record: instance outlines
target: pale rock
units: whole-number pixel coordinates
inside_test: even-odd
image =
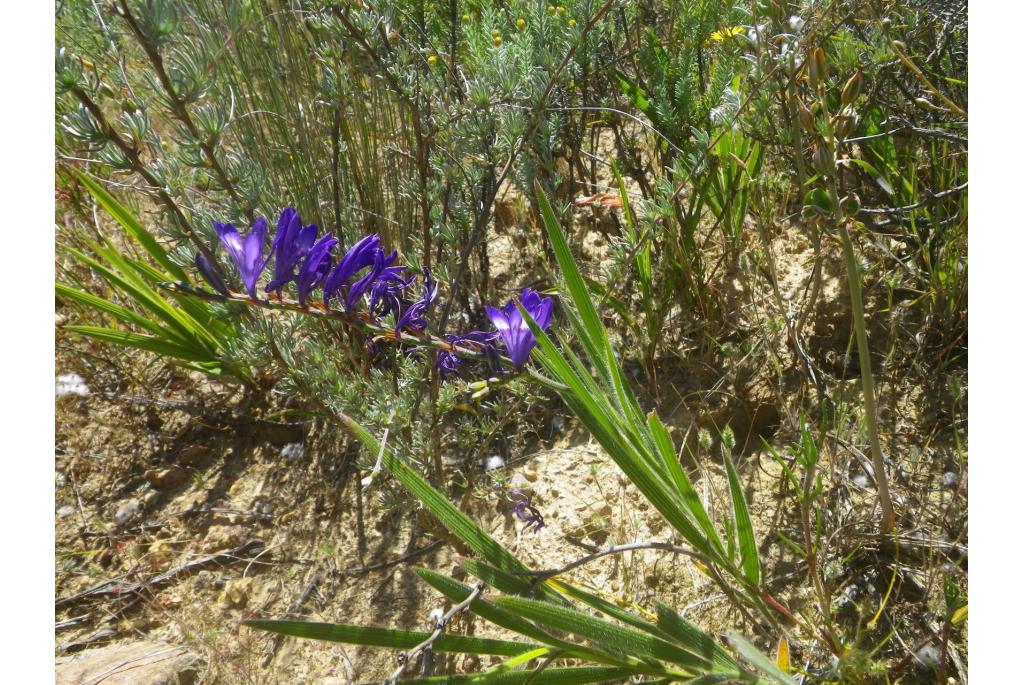
[[[237,525],[216,525],[210,527],[207,532],[203,545],[204,549],[209,552],[215,552],[236,547],[241,544],[244,532],[241,526]]]
[[[114,514],[114,521],[116,525],[121,526],[136,518],[141,512],[141,505],[138,500],[132,499],[121,506]]]
[[[222,605],[226,608],[244,608],[248,603],[251,595],[254,577],[245,577],[229,580],[226,584],[221,600]]]
[[[101,683],[105,685],[192,685],[197,682],[200,669],[199,657],[185,648],[152,641],[143,641],[125,644],[115,644],[100,648],[86,650],[70,656],[61,657],[56,660],[56,685],[82,685],[86,683]]]
[[[155,468],[147,470],[144,474],[144,478],[149,482],[152,487],[158,490],[165,490],[173,488],[186,482],[188,477],[186,471],[178,467],[170,466],[172,467]]]

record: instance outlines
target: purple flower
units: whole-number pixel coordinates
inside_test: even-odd
[[[296,278],[294,271],[300,260],[310,252],[316,237],[317,226],[313,224],[303,227],[299,213],[293,207],[287,207],[282,211],[272,245],[271,254],[275,256],[274,278],[265,288],[266,292],[276,291],[281,296],[284,285]]]
[[[327,233],[312,246],[299,269],[296,280],[299,302],[304,305],[311,290],[315,289],[325,278],[331,266],[331,260],[330,251],[338,241],[334,239],[331,233]]]
[[[402,302],[402,295],[415,279],[414,275],[405,280],[401,276],[401,272],[406,270],[406,266],[392,266],[382,269],[372,287],[370,293],[369,311],[374,315],[381,316],[401,310]]]
[[[224,296],[229,296],[230,293],[223,278],[214,264],[201,252],[197,252],[195,258],[195,265],[206,282],[218,293]]]
[[[524,365],[537,341],[521,314],[514,301],[510,301],[500,310],[493,307],[484,307],[488,317],[502,339],[507,352],[517,369]],[[542,330],[546,330],[551,321],[553,302],[550,298],[541,298],[539,294],[530,288],[525,288],[520,298],[520,303]]]
[[[240,235],[234,224],[228,223],[212,222],[220,240],[224,245],[236,266],[246,290],[252,298],[256,299],[256,282],[266,265],[269,258],[263,258],[262,252],[266,241],[267,229],[266,222],[262,217],[255,221],[251,230],[244,238]]]
[[[378,248],[374,252],[374,260],[371,268],[364,276],[349,287],[345,300],[347,310],[352,311],[365,293],[371,290],[374,285],[384,274],[397,258],[397,251],[385,256],[382,250]]]
[[[477,331],[471,331],[464,334],[449,335],[446,339],[453,347],[479,352],[488,352],[494,349],[493,343],[498,334],[493,332]],[[463,362],[454,351],[442,350],[438,352],[436,365],[444,379],[458,374]]]
[[[530,504],[529,498],[523,491],[516,489],[510,489],[508,492],[512,499],[512,511],[518,518],[526,523],[525,530],[529,530],[532,528],[535,533],[545,526],[543,517],[537,509]]]
[[[325,306],[329,305],[330,299],[336,295],[340,295],[340,289],[357,273],[363,269],[374,264],[376,259],[376,253],[380,251],[379,245],[380,237],[375,234],[364,237],[349,249],[334,268],[330,272],[325,279],[323,297]]]
[[[426,310],[436,299],[438,286],[429,269],[425,269],[424,282],[424,293],[422,298],[408,306],[398,319],[395,327],[397,332],[403,328],[416,331],[426,329],[427,321],[423,318]]]

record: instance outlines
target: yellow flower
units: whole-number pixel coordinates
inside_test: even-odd
[[[521,18],[520,18],[515,21],[517,28],[521,30],[525,28],[526,24],[526,23],[525,19]]]
[[[497,29],[495,28],[491,30],[492,39],[493,38],[497,38],[501,36],[501,32]]]
[[[733,26],[716,31],[711,34],[710,39],[713,41],[723,42],[731,39],[740,34],[745,33],[745,28],[741,26]]]
[[[501,46],[503,41],[501,36],[499,35],[500,36],[495,36],[493,39],[493,44],[496,48]]]
[[[553,6],[549,5],[548,7],[547,5],[547,12],[550,14],[555,14],[556,10],[557,9]]]
[[[570,18],[567,23],[569,27],[574,27],[578,24],[577,23],[575,19]]]
[[[464,23],[470,23],[471,19],[470,15],[464,13],[461,17],[461,21]]]
[[[436,55],[431,55],[427,58],[428,64],[432,65],[436,64],[438,60],[438,56]]]
[[[565,14],[567,10],[564,6],[557,6],[556,9],[557,14],[561,16]]]

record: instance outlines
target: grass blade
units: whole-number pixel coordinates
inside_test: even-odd
[[[598,619],[573,609],[555,606],[549,603],[518,597],[504,597],[496,600],[496,604],[515,613],[542,624],[581,636],[595,646],[629,658],[651,659],[669,662],[680,665],[696,674],[705,672],[713,667],[710,660],[683,650],[677,646],[648,633]]]
[[[734,512],[736,531],[742,569],[747,579],[755,586],[760,585],[760,568],[759,557],[756,540],[748,508],[744,496],[741,483],[731,458],[729,454],[725,454],[724,459],[727,471]]]
[[[763,653],[738,633],[730,631],[728,639],[737,652],[769,678],[780,685],[796,685],[795,681],[787,674],[782,671],[772,659]]]
[[[429,637],[431,633],[418,631],[410,631],[367,626],[283,620],[248,620],[243,623],[249,627],[287,636],[369,646],[397,648],[401,649],[414,647]],[[442,634],[433,644],[434,651],[507,656],[513,656],[537,649],[540,645],[502,640],[471,637],[452,634]]]
[[[98,183],[82,173],[76,173],[77,178],[97,201],[126,231],[156,261],[175,279],[185,281],[189,280],[183,270],[171,260],[167,252],[156,240],[138,221],[127,208],[122,205]]]

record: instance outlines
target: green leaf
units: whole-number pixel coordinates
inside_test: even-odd
[[[94,246],[95,251],[112,264],[124,268],[116,271],[95,259],[73,248],[67,248],[68,252],[100,274],[110,285],[122,291],[137,303],[154,314],[166,323],[165,334],[170,338],[174,338],[183,345],[201,347],[205,346],[201,335],[197,335],[195,322],[174,307],[149,285],[136,276],[131,274],[125,262],[114,251]],[[213,344],[207,348],[211,356],[217,348]]]
[[[558,579],[557,584],[566,594],[593,608],[626,624],[649,633],[662,639],[671,640],[671,636],[663,632],[656,626],[645,619],[635,615],[611,602],[595,594],[591,593],[568,582]]]
[[[403,685],[473,685],[485,683],[492,685],[578,685],[624,679],[635,674],[634,670],[628,668],[599,666],[586,666],[588,667],[544,669],[538,673],[532,670],[496,672],[492,671],[474,675],[463,675],[441,676],[420,679],[402,680]]]
[[[761,672],[780,685],[796,685],[795,681],[778,667],[774,660],[763,653],[738,633],[730,631],[728,635],[728,640],[738,652]]]
[[[614,413],[609,409],[597,405],[602,396],[591,394],[577,383],[577,378],[545,332],[540,329],[528,312],[520,307],[520,312],[537,339],[540,350],[536,356],[550,373],[570,387],[568,391],[560,392],[561,397],[609,454],[623,472],[666,519],[685,539],[699,551],[712,559],[722,560],[718,550],[694,525],[680,507],[667,483],[662,477],[662,471],[652,469],[649,462],[654,459],[653,455],[646,459],[637,454],[634,446],[623,439],[624,428],[621,422],[616,423]]]
[[[164,339],[116,329],[85,325],[68,325],[66,330],[85,335],[104,342],[147,351],[160,355],[192,362],[217,362],[220,361],[201,348],[187,347]]]
[[[658,620],[657,624],[659,628],[670,636],[687,650],[717,664],[727,670],[735,671],[738,667],[736,660],[712,637],[691,623],[687,621],[674,610],[659,601],[656,605]]]
[[[619,664],[619,662],[598,651],[585,646],[572,644],[553,636],[534,624],[482,598],[477,598],[470,606],[470,611],[498,626],[565,652],[567,656],[605,663]],[[471,593],[471,588],[448,577],[425,569],[416,569],[416,573],[429,584],[454,602],[462,601]],[[469,564],[473,563],[477,566],[487,566],[482,564],[467,561],[462,564],[468,568]],[[478,572],[469,571],[478,577]]]
[[[165,329],[157,323],[125,308],[87,292],[73,288],[64,284],[56,283],[55,288],[58,296],[77,302],[97,312],[110,315],[125,323],[131,324],[147,330],[156,335],[167,335]]]
[[[151,280],[140,274],[138,269],[134,268],[131,261],[121,255],[108,240],[105,247],[93,246],[95,251],[117,269],[123,281],[128,281],[152,303],[154,313],[165,320],[187,337],[201,342],[214,350],[220,347],[218,340],[201,324],[184,311],[175,306],[154,288],[153,284],[162,280],[164,275],[154,271],[155,275],[160,278]]]
[[[632,80],[623,72],[616,70],[615,76],[621,90],[631,101],[636,108],[643,113],[650,119],[652,118],[650,111],[652,108],[648,95],[636,82]]]
[[[93,196],[101,206],[105,208],[128,233],[137,242],[175,279],[189,281],[183,270],[171,260],[167,252],[143,226],[139,223],[135,217],[97,182],[80,172],[76,172],[77,178]]]
[[[756,587],[760,582],[760,569],[758,549],[752,523],[744,496],[742,486],[730,455],[725,453],[724,459],[728,476],[736,526],[736,530],[742,568],[745,576]]]
[[[427,632],[401,630],[367,626],[283,620],[246,620],[243,625],[254,628],[287,636],[360,645],[406,649],[411,648],[421,643],[432,634]],[[433,644],[434,651],[507,656],[513,656],[539,648],[539,645],[495,639],[478,638],[446,633],[441,635]]]
[[[648,416],[648,426],[663,460],[667,472],[679,493],[687,509],[710,543],[724,554],[725,548],[700,498],[685,471],[679,462],[671,436],[655,413],[651,412]]]
[[[530,622],[500,607],[485,599],[479,598],[472,602],[469,608],[471,612],[498,626],[541,642],[547,643],[551,636]],[[466,599],[472,591],[470,587],[435,571],[423,568],[416,568],[415,571],[419,577],[454,602],[460,602]]]
[[[526,571],[527,567],[513,554],[450,502],[445,496],[430,485],[418,472],[398,458],[386,447],[382,450],[379,441],[356,421],[344,414],[338,413],[338,419],[361,440],[372,454],[381,453],[382,463],[402,485],[430,510],[446,528],[495,567],[505,572]],[[542,595],[557,598],[558,594],[542,586],[537,589]]]
[[[575,610],[556,606],[549,603],[518,597],[503,597],[496,600],[497,605],[542,624],[583,637],[596,647],[611,651],[611,653],[643,660],[651,659],[679,664],[695,673],[701,673],[711,669],[712,663],[708,660],[683,650],[678,647],[648,633],[604,621]]]
[[[582,329],[577,331],[592,362],[599,363],[604,357],[604,348],[608,346],[607,337],[590,297],[585,282],[580,274],[559,223],[543,190],[537,184],[536,192],[546,230],[565,282],[582,323]]]

